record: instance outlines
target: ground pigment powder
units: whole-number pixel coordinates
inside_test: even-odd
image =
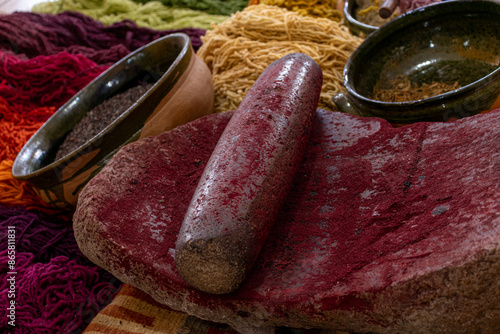
[[[114,120],[131,106],[145,93],[151,88],[152,84],[139,84],[128,89],[121,93],[117,94],[102,102],[87,113],[65,138],[56,155],[56,160],[60,159],[84,144],[103,130]]]

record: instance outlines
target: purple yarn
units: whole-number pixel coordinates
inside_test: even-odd
[[[126,20],[107,26],[96,20],[77,12],[64,12],[56,15],[25,12],[16,12],[8,15],[0,15],[0,49],[13,51],[19,54],[24,54],[30,58],[40,55],[46,55],[55,54],[64,51],[75,54],[81,54],[97,63],[102,64],[114,63],[132,51],[160,37],[178,32],[183,32],[190,36],[193,48],[196,52],[201,45],[201,36],[205,35],[205,29],[190,28],[166,30],[160,31],[138,26],[132,21]]]
[[[73,229],[69,222],[55,217],[51,217],[18,207],[7,207],[0,205],[0,245],[7,245],[7,232],[8,226],[15,226],[16,230],[16,252],[25,252],[33,254],[35,262],[49,262],[51,258],[62,255],[69,257],[76,260],[81,264],[90,264],[90,262],[81,252],[78,247],[73,234]]]
[[[33,254],[27,253],[16,253],[16,269],[15,328],[8,324],[9,319],[5,314],[10,300],[4,297],[0,300],[0,329],[13,329],[12,333],[75,333],[86,327],[102,308],[111,302],[118,289],[112,282],[103,282],[98,271],[97,267],[82,266],[64,256],[55,257],[47,263],[35,263]],[[0,293],[3,296],[8,296],[8,284],[7,280],[11,275],[1,274]],[[0,253],[2,272],[6,269],[3,265],[6,255],[5,251]]]
[[[10,285],[8,280],[11,276],[8,264],[9,259],[7,246],[0,251],[0,332],[9,329],[14,333],[77,333],[87,326],[102,308],[110,303],[121,285],[118,280],[102,269],[92,264],[80,251],[74,238],[72,227],[67,221],[18,208],[0,206],[0,244],[8,245],[7,233],[9,226],[15,226],[15,298],[8,298]],[[15,327],[9,326],[7,308],[12,299],[16,300]]]

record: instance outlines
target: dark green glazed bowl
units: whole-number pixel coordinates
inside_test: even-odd
[[[353,52],[344,69],[344,83],[347,93],[340,93],[332,98],[339,109],[347,113],[384,118],[392,123],[405,124],[421,121],[446,121],[457,118],[462,118],[499,107],[500,81],[500,2],[493,0],[453,0],[426,6],[407,13],[396,18],[375,31]],[[422,83],[457,81],[461,87],[441,94],[417,100],[401,102],[383,102],[372,99],[374,88],[377,83],[389,83],[397,77],[402,75],[409,78],[411,82]]]
[[[359,35],[368,36],[373,32],[378,29],[378,27],[366,24],[362,22],[357,20],[356,15],[357,5],[355,0],[346,0],[343,9],[344,16],[346,25],[353,34],[357,36]]]
[[[91,178],[97,174],[120,148],[131,142],[144,137],[155,135],[202,116],[213,112],[214,102],[214,91],[211,73],[206,64],[194,54],[188,34],[178,33],[160,38],[136,50],[113,65],[85,87],[60,108],[30,139],[20,151],[13,164],[12,173],[15,179],[28,181],[44,201],[58,207],[66,207],[71,208],[76,205],[79,192]],[[152,87],[130,107],[98,134],[79,147],[62,158],[54,161],[58,149],[65,137],[72,129],[91,109],[112,96],[140,82],[154,83]]]

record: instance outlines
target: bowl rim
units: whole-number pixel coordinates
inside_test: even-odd
[[[160,86],[179,65],[186,56],[192,56],[190,38],[186,33],[180,32],[170,34],[160,37],[134,50],[116,62],[91,81],[68,100],[48,119],[44,123],[29,139],[18,153],[13,163],[12,170],[12,174],[15,179],[24,180],[33,179],[74,161],[87,152],[90,147],[97,142],[112,128],[119,125],[123,121],[146,99],[153,90]],[[108,73],[125,64],[131,59],[135,57],[151,47],[160,43],[164,43],[174,39],[180,39],[182,46],[174,60],[169,67],[155,83],[136,101],[98,133],[83,144],[61,158],[53,161],[34,170],[30,169],[23,169],[28,173],[20,172],[20,165],[26,152],[32,144],[36,141],[43,131],[50,123],[55,122],[56,116],[78,101],[83,94],[93,85],[100,82]],[[107,156],[114,153],[117,149],[126,143],[122,143],[105,155]],[[28,159],[34,155],[32,153],[28,155]]]
[[[456,6],[462,6],[469,9],[467,12],[475,5],[481,3],[496,7],[500,10],[500,1],[496,0],[448,0],[443,2],[433,3],[413,10],[405,13],[395,18],[382,26],[365,38],[365,39],[351,55],[344,66],[343,74],[344,86],[350,95],[366,104],[380,107],[384,106],[393,108],[418,106],[422,104],[435,103],[449,97],[458,97],[488,86],[489,83],[500,76],[500,66],[485,76],[477,80],[466,85],[450,91],[423,99],[397,102],[381,101],[369,98],[357,92],[354,88],[349,78],[350,68],[357,56],[363,51],[363,47],[368,47],[373,48],[381,41],[393,34],[393,28],[402,29],[429,17],[429,13],[436,7],[442,8],[447,11],[438,15],[445,15],[451,12],[455,12]],[[465,8],[459,11],[466,12]],[[484,12],[484,10],[479,11]]]
[[[379,29],[379,27],[375,26],[369,25],[358,20],[350,13],[350,9],[353,9],[355,1],[356,0],[349,0],[345,1],[343,10],[345,18],[349,24],[355,25],[359,30],[361,32],[367,33],[368,32],[373,33],[374,31]]]

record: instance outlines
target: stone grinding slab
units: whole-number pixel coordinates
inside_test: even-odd
[[[159,135],[134,142],[121,149],[109,163],[81,192],[74,218],[75,235],[82,252],[93,261],[123,281],[141,289],[161,303],[204,319],[231,324],[234,328],[285,326],[307,328],[327,328],[360,332],[394,333],[467,332],[496,333],[500,331],[500,190],[500,110],[448,123],[419,123],[399,128],[377,118],[361,118],[341,113],[318,110],[313,132],[305,156],[285,205],[250,275],[238,291],[225,295],[211,295],[189,288],[175,271],[174,254],[176,237],[198,180],[217,141],[232,114],[213,114]]]

